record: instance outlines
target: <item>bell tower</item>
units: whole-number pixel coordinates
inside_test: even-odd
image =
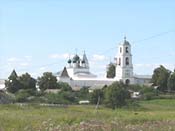
[[[134,83],[133,72],[132,56],[131,51],[131,47],[130,43],[126,40],[126,38],[125,36],[123,42],[121,42],[118,48],[118,53],[115,59],[116,61],[116,74],[115,79],[118,81],[123,81],[123,83],[128,84],[132,84]]]

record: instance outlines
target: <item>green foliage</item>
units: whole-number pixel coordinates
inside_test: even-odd
[[[29,75],[31,74],[26,73],[24,74],[22,74],[19,78],[19,80],[22,86],[22,89],[31,89],[36,90],[36,80]]]
[[[108,108],[101,107],[96,114],[94,111],[94,106],[88,105],[84,106],[68,106],[67,108],[57,107],[58,108],[52,107],[44,107],[37,105],[23,105],[25,106],[17,105],[0,105],[0,124],[1,122],[0,130],[5,131],[33,131],[37,130],[46,131],[52,130],[57,131],[57,130],[62,131],[78,131],[82,130],[105,131],[131,131],[135,130],[140,131],[162,131],[175,130],[175,99],[167,100],[159,100],[141,101],[139,109],[130,109],[123,108],[115,110],[112,110]]]
[[[158,95],[158,91],[152,87],[145,87],[147,86],[143,87],[141,91],[140,92],[143,96],[142,95],[143,99],[148,100],[150,100],[154,98]]]
[[[175,91],[175,71],[169,76],[168,81],[168,90],[171,91]]]
[[[8,93],[8,94],[2,91],[0,91],[0,104],[7,104],[15,102],[15,98],[13,94]]]
[[[74,93],[69,91],[62,91],[55,94],[56,93],[47,93],[45,94],[46,102],[52,104],[70,104],[77,103],[76,98]]]
[[[20,83],[19,79],[15,70],[13,70],[11,74],[8,78],[9,79],[5,81],[5,86],[8,92],[14,93],[21,89],[22,87],[21,83]]]
[[[104,93],[102,89],[97,89],[93,91],[90,95],[90,102],[93,104],[97,104],[99,97],[100,99],[100,104],[103,103],[104,95]]]
[[[89,100],[90,96],[89,92],[89,88],[87,87],[82,87],[77,93],[77,98],[78,96],[79,100]]]
[[[58,86],[56,77],[50,72],[46,72],[42,74],[44,75],[40,77],[38,77],[38,81],[37,82],[39,83],[37,83],[39,86],[40,90],[45,91],[43,90],[50,89],[58,89]]]
[[[112,63],[111,62],[108,66],[107,74],[107,78],[114,78],[115,76],[115,68],[116,68],[114,64]]]
[[[20,89],[22,90],[20,90],[15,94],[16,98],[16,101],[19,102],[26,102],[28,97],[30,96],[30,93],[26,90]]]
[[[8,78],[9,79],[5,81],[5,85],[8,92],[15,93],[19,91],[21,89],[31,89],[36,90],[36,80],[30,76],[31,75],[27,73],[23,74],[19,77],[18,77],[16,72],[15,71],[14,69],[11,74]]]
[[[159,89],[160,91],[164,91],[163,92],[168,90],[167,85],[169,76],[171,72],[163,66],[161,64],[161,66],[155,69],[152,77],[152,81],[155,86],[159,86],[158,90]]]
[[[130,94],[128,90],[127,90],[125,85],[123,83],[115,82],[107,88],[105,90],[105,105],[108,107],[113,108],[111,109],[119,108],[126,105],[127,104],[127,100],[130,99]]]
[[[137,85],[128,85],[128,89],[133,91],[138,92],[140,91],[144,88],[146,87],[144,85],[140,85],[136,84]]]
[[[72,91],[72,89],[70,85],[64,82],[58,82],[58,89],[61,89],[63,91]]]

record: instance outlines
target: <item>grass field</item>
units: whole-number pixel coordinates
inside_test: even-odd
[[[85,131],[126,131],[166,131],[170,130],[175,131],[175,99],[163,99],[160,100],[143,101],[139,103],[140,107],[127,109],[128,108],[114,110],[102,107],[97,111],[95,110],[95,106],[88,105],[74,106],[70,106],[66,108],[60,107],[43,107],[35,105],[28,105],[24,106],[14,105],[0,105],[0,131],[33,131],[37,130],[46,131],[80,131],[78,130]]]

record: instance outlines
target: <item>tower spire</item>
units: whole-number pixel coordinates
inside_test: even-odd
[[[126,35],[124,35],[124,41],[126,41]]]

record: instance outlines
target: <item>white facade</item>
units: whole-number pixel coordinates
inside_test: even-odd
[[[118,53],[115,59],[116,59],[116,75],[115,79],[118,81],[123,81],[125,83],[130,84],[134,84],[133,70],[132,57],[131,50],[131,46],[127,40],[126,42],[126,37],[125,37],[123,42],[121,43],[120,44],[118,48]]]
[[[131,47],[130,43],[126,40],[126,36],[123,41],[124,42],[121,42],[118,48],[118,52],[115,58],[116,62],[115,61],[116,71],[116,75],[113,79],[103,78],[101,79],[99,78],[95,75],[90,72],[90,68],[88,60],[85,53],[84,53],[82,58],[81,58],[76,54],[73,58],[68,60],[68,66],[64,68],[64,70],[58,73],[57,77],[58,81],[67,82],[72,88],[87,87],[102,87],[105,85],[109,85],[116,81],[123,81],[123,83],[130,84],[147,84],[150,82],[151,78],[151,76],[147,76],[143,75],[142,76],[134,75],[133,71],[132,56]]]

